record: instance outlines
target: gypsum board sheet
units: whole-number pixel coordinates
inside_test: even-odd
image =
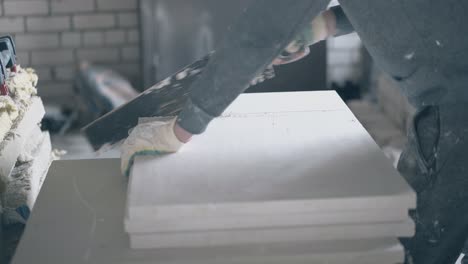
[[[351,264],[392,264],[403,263],[404,259],[404,248],[394,239],[383,239],[379,240],[333,241],[310,243],[305,243],[271,244],[235,247],[218,247],[199,249],[173,249],[151,250],[156,254],[153,261],[140,261],[140,259],[133,261],[128,261],[125,263],[137,263],[141,264],[146,263],[171,264],[277,264],[340,264],[344,263]],[[116,259],[116,263],[120,263],[121,260]]]
[[[132,219],[181,217],[214,216],[233,214],[281,214],[349,210],[365,210],[389,208],[415,208],[417,196],[404,179],[399,175],[379,148],[352,114],[348,111],[307,111],[297,112],[228,115],[215,119],[204,134],[197,136],[177,153],[153,157],[136,157],[130,177],[127,203],[128,217]]]
[[[344,224],[368,224],[386,222],[396,222],[408,219],[408,210],[402,209],[386,209],[382,210],[343,211],[318,213],[277,215],[232,215],[221,217],[202,217],[157,219],[158,217],[141,219],[131,219],[125,218],[124,222],[126,232],[131,233],[173,232],[188,231],[217,230],[224,230],[244,228],[256,228],[285,227],[321,225]]]
[[[351,264],[373,264],[377,263],[382,264],[400,264],[404,262],[403,250],[397,252],[392,251],[374,252],[368,254],[366,253],[348,253],[334,254],[312,255],[288,256],[279,256],[274,258],[270,257],[245,258],[223,259],[219,259],[215,261],[210,261],[210,260],[201,262],[192,260],[178,261],[179,260],[164,262],[158,261],[157,264],[220,264],[218,263],[227,264],[306,264],[344,264],[342,263]],[[155,262],[149,261],[142,262],[138,261],[139,262],[131,262],[137,264],[152,264]]]
[[[136,249],[165,248],[201,247],[220,246],[224,246],[248,244],[275,243],[316,241],[337,240],[350,240],[367,239],[391,237],[410,237],[414,235],[414,222],[410,220],[400,222],[372,224],[366,225],[335,225],[315,227],[275,228],[226,230],[190,232],[165,232],[141,234],[129,234],[130,240],[131,248]]]

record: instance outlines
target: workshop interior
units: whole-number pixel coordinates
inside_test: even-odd
[[[414,263],[404,241],[413,237],[418,230],[412,212],[418,208],[418,193],[397,169],[418,111],[406,98],[397,80],[380,67],[355,32],[325,39],[310,46],[307,56],[294,62],[263,67],[254,82],[222,113],[210,117],[211,123],[202,134],[195,133],[190,141],[177,150],[155,149],[158,128],[180,113],[191,97],[191,88],[214,72],[223,78],[213,77],[211,83],[215,86],[234,76],[235,70],[227,71],[216,51],[225,41],[225,36],[234,30],[232,26],[257,0],[0,0],[0,222],[0,263],[238,263],[360,263],[400,264]],[[239,65],[261,65],[254,57],[238,57]],[[439,263],[464,263],[463,248],[456,248],[457,259]],[[420,54],[408,52],[402,60],[411,60]],[[338,7],[338,1],[331,1],[325,8]],[[435,42],[436,47],[445,45],[442,39]]]

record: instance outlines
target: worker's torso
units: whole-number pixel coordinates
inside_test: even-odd
[[[341,0],[340,4],[368,50],[380,68],[392,75],[399,82],[411,101],[417,105],[429,104],[464,99],[468,101],[468,1],[444,0]]]

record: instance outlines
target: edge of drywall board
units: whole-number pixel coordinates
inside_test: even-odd
[[[129,219],[144,217],[148,215],[156,215],[162,217],[171,217],[175,218],[182,217],[192,217],[201,216],[241,214],[245,215],[272,214],[282,214],[303,213],[307,212],[314,213],[334,211],[346,209],[350,210],[386,208],[398,208],[413,209],[416,205],[416,195],[412,190],[407,192],[395,195],[372,197],[371,202],[368,197],[363,197],[340,199],[302,200],[257,202],[208,204],[157,206],[127,206]],[[126,203],[129,204],[129,198]]]
[[[389,239],[356,240],[346,241],[331,241],[330,246],[324,248],[324,250],[316,250],[312,252],[310,249],[316,249],[316,243],[306,243],[282,244],[278,248],[278,244],[268,244],[256,246],[227,247],[223,248],[218,247],[197,249],[194,256],[193,251],[177,252],[172,254],[178,258],[172,257],[170,253],[165,259],[161,259],[161,263],[168,263],[167,259],[179,259],[178,263],[207,264],[219,263],[220,256],[225,264],[242,263],[256,264],[263,263],[275,264],[324,263],[323,257],[331,258],[330,262],[325,263],[352,263],[356,264],[371,263],[399,263],[403,261],[404,257],[404,249],[395,237]],[[337,254],[343,255],[337,260]],[[363,245],[358,247],[355,245]]]
[[[248,244],[260,244],[272,242],[278,242],[280,243],[293,242],[326,241],[341,240],[366,239],[389,237],[410,237],[414,235],[414,222],[410,219],[406,221],[391,223],[384,223],[372,225],[361,224],[313,227],[275,228],[244,229],[232,230],[215,230],[196,232],[179,232],[153,233],[141,235],[129,234],[132,241],[139,241],[141,248],[152,248],[195,247],[226,246]]]
[[[311,226],[357,224],[366,223],[370,224],[386,222],[397,222],[407,220],[409,216],[408,210],[402,209],[381,209],[379,210],[368,210],[337,212],[319,214],[315,213],[272,215],[235,215],[211,217],[170,218],[165,219],[161,219],[156,216],[150,216],[139,219],[128,219],[127,216],[124,220],[124,225],[126,233],[142,233],[165,232],[194,231],[221,229],[227,229],[231,230],[235,229],[252,228],[271,228],[276,227],[281,228],[299,226]]]
[[[225,110],[223,114],[242,113],[258,113],[271,112],[294,111],[301,110],[299,111],[330,110],[350,110],[335,91],[307,91],[305,92],[286,92],[264,93],[254,93],[242,94]]]

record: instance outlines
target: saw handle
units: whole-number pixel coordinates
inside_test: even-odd
[[[2,56],[1,57],[3,64],[5,68],[10,68],[12,72],[16,72],[16,51],[15,44],[12,37],[8,35],[0,37],[0,51]]]

